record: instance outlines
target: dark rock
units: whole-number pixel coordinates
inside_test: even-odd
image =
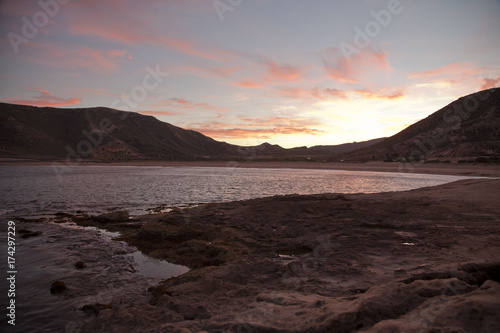
[[[180,307],[180,311],[179,312],[181,313],[185,320],[206,319],[211,318],[211,316],[208,312],[206,308],[203,306],[198,306],[194,307],[189,305],[185,305]]]
[[[292,246],[280,248],[277,250],[277,254],[282,255],[296,256],[306,254],[313,252],[313,249],[308,246],[304,245],[292,245]]]
[[[16,217],[16,219],[20,222],[27,222],[34,223],[45,222],[48,220],[45,218],[32,218]]]
[[[20,234],[21,234],[21,238],[26,238],[38,236],[42,234],[42,232],[38,231],[33,231],[26,229],[21,229],[17,232]]]
[[[109,223],[126,221],[129,219],[129,215],[128,211],[124,210],[123,211],[119,211],[101,214],[93,218],[95,220],[98,222],[105,223]]]
[[[472,274],[479,279],[478,285],[481,285],[488,279],[498,282],[500,282],[500,262],[495,262],[491,263],[486,263],[480,264],[474,263],[470,263],[459,266],[459,270],[461,270]]]
[[[87,304],[83,306],[81,310],[86,313],[89,314],[94,314],[92,315],[98,316],[99,312],[105,309],[109,309],[113,307],[112,306],[108,304],[97,303],[95,304]]]
[[[52,294],[59,294],[65,291],[67,288],[64,282],[59,280],[53,282],[51,287],[50,290]]]
[[[57,217],[71,217],[74,215],[63,212],[58,212],[54,214]]]
[[[77,261],[79,262],[74,263],[74,267],[77,269],[82,269],[86,267],[87,267],[86,263],[82,261]]]

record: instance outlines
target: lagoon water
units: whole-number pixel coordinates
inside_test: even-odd
[[[180,206],[188,204],[240,200],[274,195],[326,193],[368,193],[406,190],[441,184],[465,178],[459,176],[353,171],[297,169],[263,169],[211,167],[149,167],[127,166],[73,166],[68,173],[58,176],[51,166],[0,166],[0,216],[18,217],[51,215],[58,212],[73,213],[80,211],[91,214],[96,214],[118,209],[126,209],[133,215],[148,213],[154,208],[164,206]]]

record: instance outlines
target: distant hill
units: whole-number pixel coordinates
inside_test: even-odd
[[[14,158],[55,159],[64,158],[70,155],[72,159],[80,158],[96,160],[151,159],[174,160],[192,160],[206,156],[219,157],[238,154],[236,146],[216,141],[197,132],[183,129],[160,121],[153,117],[101,107],[95,108],[63,109],[5,104],[3,102],[0,106],[0,156]]]
[[[243,147],[214,140],[196,131],[186,130],[158,120],[154,117],[102,107],[91,108],[63,109],[44,107],[38,107],[0,103],[0,158],[51,160],[68,158],[72,160],[81,159],[100,161],[141,160],[213,160],[236,159],[250,160],[255,159],[289,159],[315,157],[353,150],[374,142],[364,142],[332,146],[300,147],[289,149],[267,143],[251,147]]]
[[[312,150],[310,151],[320,152],[321,154],[325,153],[332,154],[340,154],[344,153],[349,152],[371,146],[377,143],[384,141],[387,138],[378,138],[370,140],[359,142],[348,143],[337,145],[328,145],[314,146],[308,149]]]
[[[493,88],[462,97],[402,131],[376,144],[335,157],[334,159],[342,159],[350,161],[385,160],[387,161],[396,160],[416,161],[423,160],[459,160],[500,162],[500,88]]]

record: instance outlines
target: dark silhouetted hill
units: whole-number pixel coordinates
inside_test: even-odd
[[[197,132],[183,129],[160,121],[151,116],[99,107],[95,108],[63,109],[6,104],[2,103],[0,107],[0,156],[14,158],[27,158],[44,159],[65,158],[69,155],[76,159],[75,154],[84,159],[103,160],[146,159],[179,160],[191,160],[201,158],[214,158],[237,154],[237,146],[216,141]]]
[[[500,153],[500,88],[493,88],[462,97],[402,131],[374,145],[345,154],[338,158],[353,161],[384,160],[388,161],[395,160],[417,161],[424,160],[458,160],[499,161]]]

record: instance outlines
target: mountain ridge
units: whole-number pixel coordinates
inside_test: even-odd
[[[152,116],[102,107],[65,109],[0,103],[0,158],[44,160],[82,160],[105,161],[153,160],[295,160],[338,161],[365,162],[374,160],[395,161],[447,160],[452,159],[474,160],[478,158],[500,163],[500,88],[493,88],[464,96],[390,137],[337,145],[287,148],[265,142],[261,145],[245,147],[217,141],[196,131],[184,129],[159,120]]]
[[[110,161],[131,160],[203,160],[238,159],[251,160],[257,158],[283,158],[327,155],[336,149],[347,151],[356,149],[364,143],[346,144],[335,146],[285,148],[267,143],[255,146],[245,147],[217,141],[198,132],[181,128],[159,120],[152,116],[102,107],[65,109],[0,103],[0,158],[25,158],[39,160],[57,159]]]

